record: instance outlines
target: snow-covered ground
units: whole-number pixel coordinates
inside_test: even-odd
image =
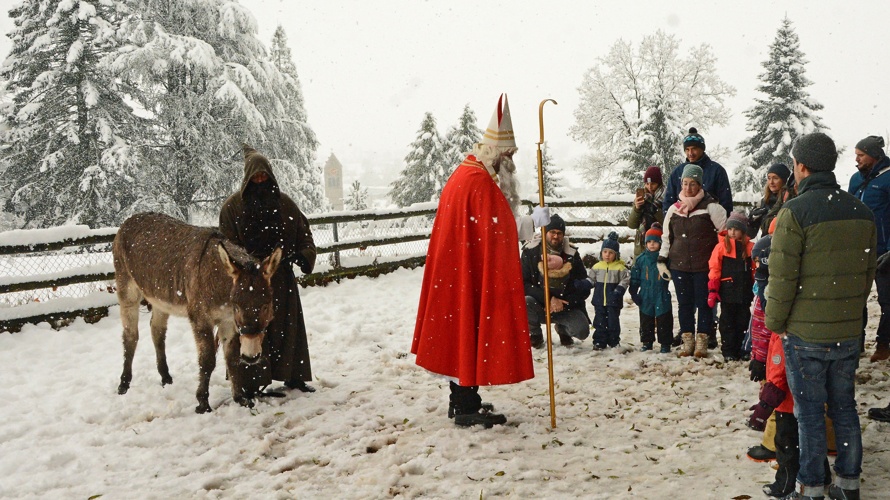
[[[212,414],[194,414],[197,367],[194,343],[186,320],[171,319],[167,349],[174,385],[162,388],[155,368],[146,312],[141,317],[142,338],[135,358],[134,378],[128,395],[116,395],[122,361],[118,308],[96,325],[78,322],[58,332],[43,323],[0,338],[0,498],[391,498],[685,498],[761,498],[760,486],[772,480],[773,469],[745,458],[746,448],[759,443],[760,436],[743,425],[759,388],[749,380],[745,363],[724,365],[716,354],[701,362],[639,351],[637,308],[629,302],[622,315],[622,349],[593,352],[589,339],[570,348],[554,346],[557,428],[550,429],[546,350],[534,351],[536,378],[521,384],[482,389],[483,397],[508,416],[508,425],[491,429],[455,427],[447,417],[447,383],[417,367],[409,353],[423,269],[418,269],[302,290],[317,392],[261,401],[253,411],[233,404],[220,357],[210,383]],[[890,478],[890,425],[863,419],[864,463],[863,498],[886,498]],[[862,361],[857,392],[860,411],[890,401],[890,364]],[[878,310],[873,298],[870,304],[869,351],[873,342]]]

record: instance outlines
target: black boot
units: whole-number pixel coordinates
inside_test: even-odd
[[[859,500],[860,498],[859,489],[852,490],[843,489],[839,486],[834,484],[830,484],[828,491],[828,497],[833,500]]]
[[[455,409],[456,407],[454,403],[449,403],[449,406],[447,415],[449,419],[455,418]],[[481,410],[487,412],[492,412],[494,409],[493,404],[484,402],[481,405]]]
[[[506,423],[506,417],[501,414],[496,414],[481,409],[474,413],[455,414],[454,421],[457,426],[466,427],[477,425],[482,425],[486,428],[491,428],[495,425],[502,425]]]
[[[868,411],[868,417],[871,419],[883,422],[890,422],[890,404],[886,408],[870,408]]]
[[[304,381],[297,379],[293,379],[285,382],[285,386],[291,389],[295,389],[305,393],[315,393],[316,389],[308,385]]]
[[[716,330],[708,333],[708,349],[715,349],[718,347],[718,343]]]
[[[679,347],[682,343],[682,335],[681,333],[677,333],[673,338],[673,339],[671,343],[671,347]]]

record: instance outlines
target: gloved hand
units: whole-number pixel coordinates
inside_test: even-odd
[[[550,216],[549,207],[535,206],[531,216],[533,221],[536,228],[547,226],[550,222]]]
[[[314,267],[314,263],[310,263],[302,254],[297,254],[295,259],[296,263],[299,267],[302,273],[307,275],[312,273]]]
[[[671,281],[671,274],[667,266],[667,258],[659,256],[657,260],[656,266],[659,272],[661,278],[667,281]]]
[[[749,363],[750,379],[755,382],[767,379],[766,378],[766,367],[765,363],[752,358]]]
[[[768,406],[775,408],[779,406],[784,400],[786,396],[786,392],[770,382],[766,382],[761,388],[760,395],[760,401]]]
[[[773,412],[774,408],[767,405],[761,401],[754,405],[749,410],[754,410],[747,423],[748,427],[754,430],[762,432],[765,428],[766,421]]]
[[[623,304],[623,297],[626,290],[624,287],[618,286],[613,291],[610,295],[610,306],[622,308]]]
[[[639,307],[642,303],[641,297],[637,291],[633,289],[631,289],[630,294],[633,302]]]
[[[709,307],[711,308],[715,307],[716,303],[720,301],[721,298],[718,292],[720,287],[720,279],[711,279],[708,283],[708,290],[709,290],[707,302]]]
[[[888,269],[888,264],[890,264],[890,252],[887,252],[877,257],[876,268],[877,271],[884,271]]]
[[[588,279],[580,279],[573,282],[575,289],[580,292],[585,293],[589,292],[593,287],[593,283]]]

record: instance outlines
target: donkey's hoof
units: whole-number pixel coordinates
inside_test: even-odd
[[[168,385],[172,385],[173,381],[172,377],[168,374],[169,375],[162,375],[161,380],[162,386]]]
[[[254,400],[251,398],[244,397],[242,396],[238,396],[240,397],[235,397],[233,398],[237,403],[243,407],[252,408],[254,408],[255,404]]]
[[[129,383],[127,382],[123,382],[119,385],[118,390],[118,394],[121,395],[126,394],[129,388]]]
[[[199,405],[195,408],[195,412],[199,414],[212,412],[212,409],[207,401],[199,401]]]

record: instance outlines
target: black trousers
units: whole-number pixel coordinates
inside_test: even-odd
[[[784,492],[790,493],[795,489],[796,478],[800,468],[799,457],[799,439],[798,422],[793,413],[780,412],[776,411],[776,433],[775,437],[776,455],[778,467],[775,477],[774,486]],[[824,464],[825,472],[825,485],[831,484],[832,480],[830,465],[826,456]]]
[[[673,338],[673,316],[671,310],[656,317],[650,316],[640,312],[640,331],[641,341],[645,343],[653,343],[656,339],[656,327],[657,329],[657,340],[659,344],[666,345],[670,345]]]
[[[742,346],[747,328],[751,317],[750,308],[750,304],[734,303],[728,303],[722,302],[719,322],[719,326],[722,342],[722,354],[725,356],[741,357],[742,353]]]
[[[450,381],[450,403],[454,410],[454,414],[469,414],[476,413],[480,410],[482,401],[478,393],[479,386],[462,386]]]

